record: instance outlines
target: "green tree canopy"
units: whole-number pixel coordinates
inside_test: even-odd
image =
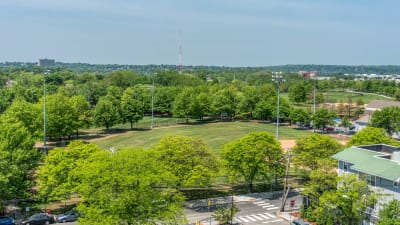
[[[335,113],[327,111],[329,110],[325,108],[322,109],[318,109],[314,115],[313,118],[313,123],[314,127],[324,129],[327,125],[331,125],[335,122],[332,120],[336,117]]]
[[[382,109],[374,112],[371,119],[371,126],[379,128],[383,128],[388,134],[392,134],[396,132],[400,131],[400,107],[390,106],[392,107],[385,107]]]
[[[378,225],[400,225],[400,201],[396,199],[394,199],[384,206],[379,212],[379,216]]]
[[[73,175],[77,166],[81,161],[85,161],[89,156],[101,150],[95,144],[85,144],[81,141],[73,141],[65,148],[53,148],[46,157],[44,164],[39,167],[37,173],[37,178],[39,194],[44,198],[50,200],[66,199],[71,196],[71,194],[77,191],[76,188],[80,181],[74,178]]]
[[[160,140],[159,144],[152,148],[158,161],[159,162],[164,164],[167,171],[168,171],[175,176],[178,186],[183,186],[187,185],[191,186],[195,185],[202,186],[210,185],[213,178],[217,175],[219,168],[219,161],[216,156],[206,144],[202,141],[200,139],[182,136],[167,136]]]
[[[253,132],[241,138],[224,145],[223,149],[221,153],[228,171],[235,175],[237,174],[243,177],[249,185],[249,190],[251,193],[253,186],[253,182],[256,177],[257,176],[269,174],[273,175],[282,169],[282,152],[280,144],[273,136],[265,132]]]
[[[40,157],[40,152],[33,148],[34,144],[34,141],[29,131],[24,127],[23,123],[18,121],[14,118],[12,118],[2,115],[0,122],[0,205],[3,200],[8,200],[16,198],[24,198],[29,196],[33,183],[31,176],[32,171],[36,166]]]
[[[143,118],[144,114],[144,98],[142,93],[139,88],[127,88],[124,92],[122,96],[121,103],[121,107],[123,118],[124,120],[129,122],[132,130],[133,124]]]
[[[93,154],[86,160],[79,163],[76,169],[75,176],[81,181],[78,190],[82,197],[82,201],[78,206],[78,211],[85,215],[84,217],[79,220],[80,224],[88,225],[117,224],[140,225],[167,224],[185,224],[186,220],[182,209],[183,197],[170,186],[173,176],[163,167],[163,163],[154,158],[152,152],[141,149],[123,149],[113,152],[107,151],[103,151]]]
[[[400,144],[399,142],[394,140],[388,136],[387,135],[384,129],[380,128],[371,127],[367,127],[359,131],[354,135],[351,138],[347,143],[347,146],[358,146],[362,145],[381,144],[385,144],[398,146]]]
[[[296,165],[308,168],[312,170],[319,168],[319,161],[325,159],[329,159],[334,154],[340,151],[342,147],[336,140],[326,135],[315,133],[308,136],[300,138],[296,141],[296,145],[293,150],[293,153],[298,154],[294,158],[294,162]]]
[[[120,117],[119,113],[118,108],[114,107],[113,103],[111,101],[104,97],[102,97],[97,104],[94,113],[95,124],[98,126],[102,126],[108,129],[114,125],[118,123]]]
[[[377,198],[373,192],[369,190],[368,184],[364,180],[358,179],[355,174],[350,174],[339,177],[338,182],[340,185],[336,191],[325,192],[319,199],[320,205],[314,210],[314,214],[317,224],[357,224],[364,215],[366,208],[370,205],[375,204]]]

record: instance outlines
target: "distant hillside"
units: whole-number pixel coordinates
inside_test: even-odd
[[[279,71],[296,72],[304,70],[309,71],[318,71],[320,75],[343,74],[400,74],[400,65],[358,65],[354,66],[340,65],[311,65],[283,65],[259,67],[236,67],[214,66],[184,66],[182,70],[191,71],[227,71],[247,70],[251,71],[264,70]],[[173,70],[178,67],[175,65],[130,65],[108,64],[98,64],[76,63],[68,63],[56,62],[55,67],[67,69],[80,73],[87,72],[108,73],[117,70],[134,70],[140,73],[152,73],[159,70]],[[37,63],[15,62],[5,62],[0,64],[0,68],[11,70],[25,70],[34,69],[31,67],[37,67]]]

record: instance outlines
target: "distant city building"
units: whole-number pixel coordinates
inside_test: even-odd
[[[46,59],[39,59],[38,64],[39,67],[50,67],[55,65],[55,61],[54,59],[50,59],[44,58]]]
[[[298,74],[302,76],[304,76],[302,77],[306,79],[310,78],[318,76],[317,75],[317,71],[299,71]]]

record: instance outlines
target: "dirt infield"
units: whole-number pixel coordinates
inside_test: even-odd
[[[281,145],[282,149],[286,151],[290,149],[294,148],[295,144],[296,144],[296,140],[280,140]],[[347,144],[347,141],[351,138],[345,135],[335,134],[328,134],[328,135],[337,140],[340,144],[345,145]]]

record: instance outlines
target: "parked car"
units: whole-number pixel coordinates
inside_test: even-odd
[[[9,217],[0,216],[0,225],[15,225],[14,220]]]
[[[25,225],[45,225],[53,223],[57,222],[56,221],[56,216],[50,214],[44,213],[38,213],[33,215],[27,219],[21,222],[23,223],[20,224]]]
[[[57,222],[62,223],[68,222],[75,221],[79,218],[79,215],[76,210],[71,210],[69,211],[65,212],[67,213],[57,215]]]
[[[289,224],[294,225],[311,225],[311,224],[307,222],[300,219],[298,219],[291,221],[291,223]]]

